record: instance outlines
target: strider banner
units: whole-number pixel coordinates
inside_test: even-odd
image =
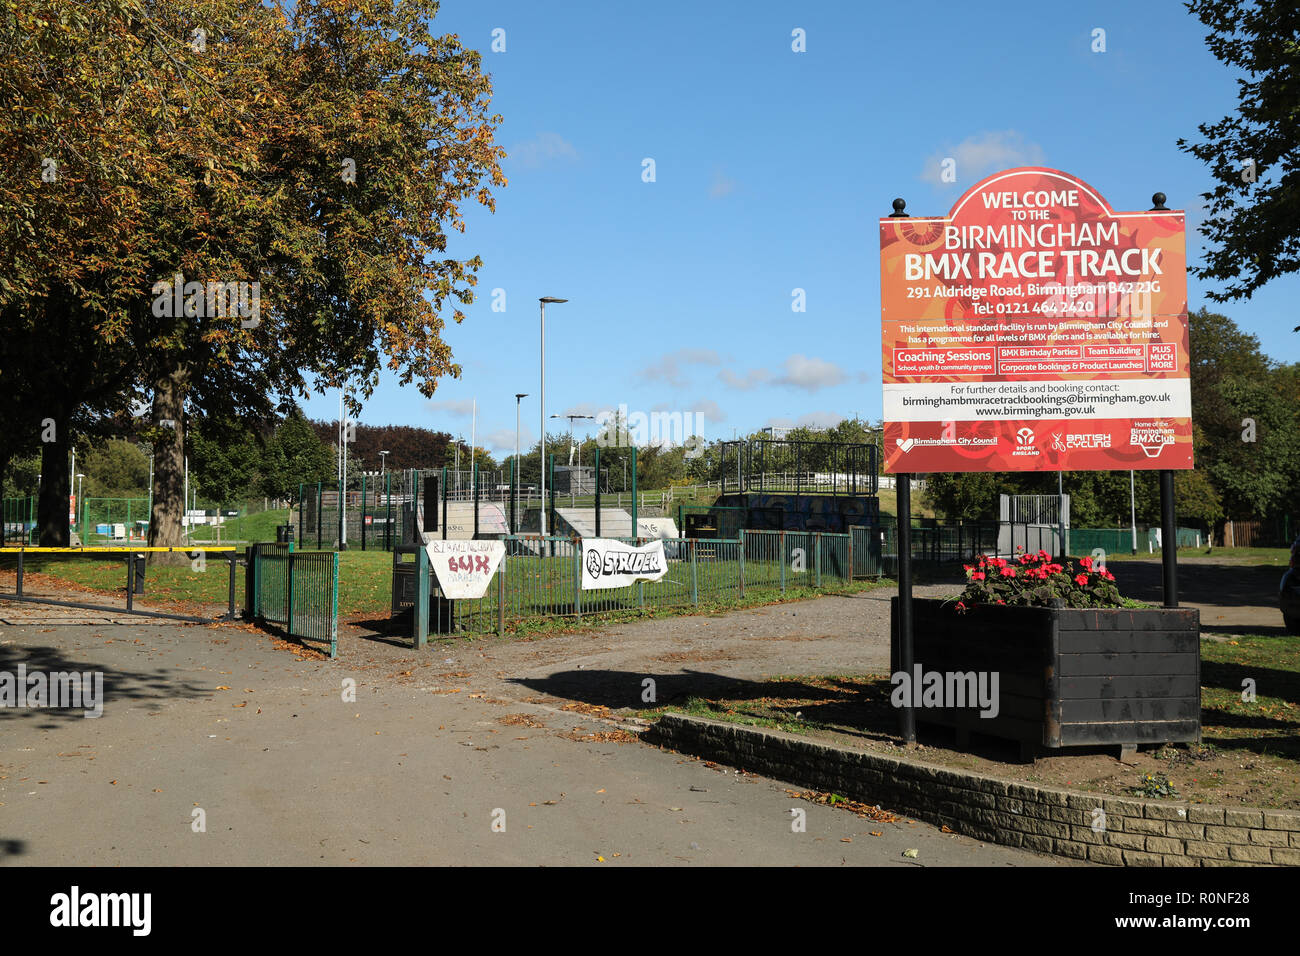
[[[591,538],[583,540],[581,587],[584,591],[625,587],[639,580],[658,581],[666,574],[667,568],[663,544],[660,539],[638,548],[615,540]]]
[[[997,173],[966,191],[946,217],[888,217],[880,219],[885,468],[888,473],[1042,470],[1188,469],[1193,467],[1189,367],[1184,214],[1180,211],[1117,212],[1087,183],[1057,170],[1033,167]]]

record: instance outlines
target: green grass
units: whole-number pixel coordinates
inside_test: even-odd
[[[276,540],[277,526],[293,522],[296,531],[296,522],[290,509],[273,509],[226,520],[220,529],[220,541],[263,542],[272,542]],[[215,542],[217,537],[217,529],[207,525],[199,525],[192,528],[191,541]]]
[[[822,588],[807,586],[808,575],[788,574],[785,594],[779,588],[779,565],[773,562],[746,561],[747,582],[743,599],[739,596],[737,566],[728,564],[714,570],[719,588],[709,588],[703,562],[700,566],[700,605],[691,604],[684,563],[674,563],[665,580],[643,585],[644,607],[635,606],[636,592],[582,592],[585,611],[581,617],[567,613],[574,601],[573,557],[512,557],[507,600],[507,625],[517,633],[531,634],[599,627],[612,622],[695,613],[716,613],[738,607],[801,600],[838,593],[853,593],[879,586],[873,582],[857,581],[850,584],[825,577]],[[348,550],[340,553],[339,608],[340,619],[386,620],[391,610],[392,556],[389,552]],[[190,602],[225,605],[228,583],[226,558],[215,554],[204,555],[204,571],[193,570],[192,564],[148,567],[143,604]],[[76,586],[124,596],[125,566],[123,558],[43,556],[29,555],[25,560],[26,571],[48,574]],[[461,617],[472,618],[478,631],[495,628],[495,584],[481,602],[462,602]],[[244,600],[244,568],[236,571],[236,604],[242,607]],[[5,559],[3,567],[12,568],[12,559]]]
[[[1286,567],[1290,559],[1290,548],[1220,548],[1210,549],[1202,548],[1178,548],[1178,558],[1203,558],[1209,560],[1222,560],[1246,564],[1271,565]],[[1106,553],[1107,562],[1142,560],[1161,560],[1161,552],[1157,550],[1153,554],[1142,550],[1136,555],[1132,555],[1127,551]]]
[[[1226,641],[1202,640],[1202,710],[1203,736],[1226,749],[1234,742],[1251,742],[1252,749],[1261,749],[1300,760],[1300,639],[1282,636],[1245,635]],[[1254,681],[1255,700],[1242,701],[1243,681]]]
[[[192,559],[179,566],[151,565],[146,570],[144,596],[139,599],[143,605],[177,602],[190,602],[225,605],[228,597],[228,571],[225,553],[204,554],[203,570],[196,570]],[[339,610],[342,619],[363,614],[386,617],[390,610],[391,554],[369,550],[340,552]],[[27,555],[24,561],[25,572],[43,573],[80,587],[125,597],[125,559],[82,556]],[[245,582],[244,569],[241,565],[236,571],[236,606],[243,607]],[[6,556],[0,566],[8,571],[14,567],[13,559]]]

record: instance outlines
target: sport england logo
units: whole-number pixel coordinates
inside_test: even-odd
[[[1015,434],[1015,447],[1012,452],[1013,457],[1037,456],[1041,453],[1035,442],[1035,433],[1029,427],[1022,427]]]

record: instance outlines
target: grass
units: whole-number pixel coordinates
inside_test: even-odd
[[[1290,559],[1290,548],[1221,548],[1209,549],[1203,548],[1178,548],[1178,559],[1191,558],[1217,560],[1243,564],[1272,565],[1286,568]],[[1153,554],[1141,550],[1136,556],[1126,552],[1115,552],[1107,553],[1106,558],[1107,562],[1149,560],[1161,560],[1161,552],[1157,550]]]
[[[1245,635],[1226,641],[1202,640],[1202,707],[1203,737],[1214,739],[1218,746],[1228,750],[1235,742],[1300,761],[1300,641],[1292,637]],[[1243,700],[1243,692],[1253,691],[1253,699]]]
[[[775,562],[746,561],[747,583],[743,599],[738,596],[735,565],[727,566],[711,590],[704,563],[700,563],[700,605],[690,603],[689,586],[681,574],[684,564],[676,564],[664,581],[644,584],[645,607],[634,606],[636,592],[582,592],[588,610],[581,616],[561,612],[571,609],[574,598],[573,557],[541,558],[511,557],[511,591],[507,597],[507,623],[515,633],[524,635],[585,629],[622,621],[700,613],[716,613],[730,609],[862,591],[879,585],[862,580],[849,584],[825,578],[822,589],[795,583],[800,576],[789,572],[784,595],[779,586],[779,568]],[[391,610],[392,555],[388,552],[351,550],[339,553],[339,619],[387,619]],[[194,562],[178,566],[151,565],[147,571],[143,604],[186,602],[225,605],[228,585],[226,558],[207,554],[199,571]],[[25,572],[46,574],[79,588],[122,596],[125,588],[125,564],[122,558],[28,555],[24,561]],[[495,586],[480,602],[463,602],[461,615],[471,619],[480,631],[495,627]],[[236,570],[236,604],[244,604],[244,570]],[[12,559],[6,559],[0,567],[12,568]]]
[[[260,542],[272,542],[276,540],[277,526],[292,522],[296,524],[289,509],[273,509],[251,514],[246,514],[234,519],[226,519],[220,530],[221,541]],[[215,542],[217,537],[217,528],[206,525],[198,525],[193,528],[191,537],[193,541]]]
[[[1202,744],[1168,745],[1150,754],[1155,769],[1138,777],[1123,778],[1121,793],[1204,802],[1239,802],[1255,806],[1300,807],[1300,641],[1285,637],[1249,635],[1226,641],[1202,638]],[[684,701],[642,711],[641,716],[652,719],[667,711],[847,742],[851,740],[869,748],[899,743],[897,710],[889,704],[892,687],[886,675],[852,674],[827,676],[780,676],[744,685],[743,692],[720,697],[693,697]],[[969,748],[942,742],[926,748],[924,759],[980,772],[1003,774],[1033,780],[1038,768],[988,760]],[[1058,763],[1051,769],[1062,778],[1048,783],[1093,789],[1098,785],[1072,764]]]

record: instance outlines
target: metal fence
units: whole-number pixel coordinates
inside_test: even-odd
[[[38,536],[37,524],[38,508],[38,501],[35,496],[3,498],[0,505],[0,545],[31,545],[36,543]]]
[[[849,584],[856,577],[868,577],[879,564],[864,536],[867,552],[860,560],[854,553],[854,535],[804,532],[747,531],[732,539],[662,539],[668,569],[662,580],[641,582],[622,588],[588,591],[581,590],[581,539],[516,535],[505,537],[506,555],[485,595],[480,599],[445,600],[430,574],[429,630],[434,633],[497,634],[522,622],[560,616],[578,616],[628,610],[735,603],[760,592],[784,593],[793,588],[832,588]],[[642,545],[656,539],[618,538],[627,544]],[[412,597],[402,608],[415,605]]]
[[[246,608],[252,618],[282,626],[286,634],[304,640],[329,644],[329,657],[337,657],[338,587],[339,554],[333,551],[301,552],[293,550],[293,545],[258,543],[247,549]]]

